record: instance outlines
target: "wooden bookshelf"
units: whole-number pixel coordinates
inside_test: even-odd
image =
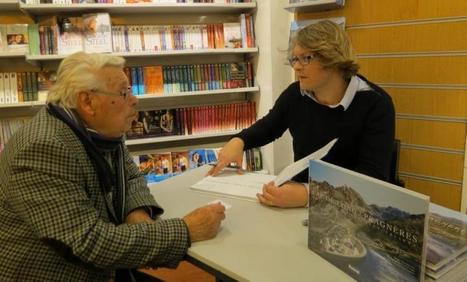
[[[129,139],[124,142],[127,146],[147,144],[156,143],[162,143],[180,141],[199,139],[205,139],[217,137],[227,137],[231,136],[240,132],[240,130],[233,131],[229,131],[213,133],[200,134],[188,135],[178,135],[166,136],[146,138],[133,139]]]

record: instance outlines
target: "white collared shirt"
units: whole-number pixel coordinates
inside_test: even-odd
[[[361,91],[370,90],[371,88],[364,80],[357,76],[352,76],[352,77],[347,88],[343,97],[339,103],[334,105],[325,105],[331,108],[335,108],[339,106],[341,106],[344,108],[344,112],[349,107],[355,96],[356,92]],[[312,92],[304,89],[301,89],[301,94],[309,97],[319,104],[322,104],[318,101],[317,101]]]

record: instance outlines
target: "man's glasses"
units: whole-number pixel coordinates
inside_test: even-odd
[[[124,98],[125,99],[130,95],[132,94],[132,87],[130,86],[126,87],[128,88],[123,89],[118,92],[110,92],[97,89],[92,89],[91,92],[96,93],[107,95],[116,96],[120,96]]]
[[[310,64],[313,59],[315,58],[313,55],[309,54],[308,55],[294,56],[288,58],[288,61],[289,63],[292,67],[298,62],[303,66]]]

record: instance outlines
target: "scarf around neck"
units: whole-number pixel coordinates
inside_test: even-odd
[[[103,193],[112,193],[112,202],[117,218],[114,218],[115,223],[120,223],[124,222],[124,208],[126,184],[126,176],[123,155],[123,138],[108,138],[101,135],[96,131],[87,127],[76,112],[72,109],[48,103],[47,108],[48,113],[65,123],[74,133],[79,139],[85,149],[87,154],[93,165],[99,180],[99,183]],[[105,154],[109,154],[112,156],[111,161],[113,162],[115,170],[115,175],[109,163],[105,158]]]

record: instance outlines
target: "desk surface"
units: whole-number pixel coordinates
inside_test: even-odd
[[[307,228],[301,224],[302,220],[307,217],[307,209],[303,208],[291,209],[282,209],[266,207],[256,202],[200,192],[188,187],[202,178],[208,170],[209,165],[190,171],[157,184],[150,185],[151,192],[164,209],[164,218],[181,217],[196,208],[216,199],[221,199],[232,206],[226,213],[226,217],[216,238],[206,241],[194,243],[187,253],[190,257],[219,271],[234,279],[242,281],[334,281],[353,281],[350,277],[307,248]]]

